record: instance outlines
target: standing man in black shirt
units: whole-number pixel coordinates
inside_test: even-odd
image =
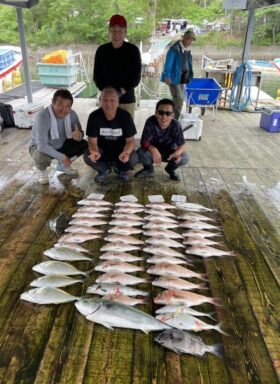
[[[141,76],[141,57],[139,49],[134,45],[124,40],[127,33],[127,26],[126,19],[122,16],[117,14],[112,16],[109,22],[109,31],[111,42],[101,45],[97,50],[95,56],[93,79],[98,89],[101,90],[105,87],[113,87],[118,91],[120,98],[119,103],[120,103],[119,107],[129,112],[134,119],[135,103],[136,102],[134,89],[139,84]]]
[[[169,175],[172,180],[180,180],[178,175],[174,171],[179,167],[187,164],[189,158],[185,150],[183,133],[181,125],[174,117],[174,102],[169,99],[162,99],[157,104],[155,114],[151,116],[146,120],[141,139],[141,146],[137,151],[140,161],[143,165],[143,169],[135,173],[134,177],[142,177],[153,176],[154,172],[153,163],[160,165],[163,162],[167,162],[165,170]]]
[[[128,181],[127,171],[131,169],[138,161],[138,157],[135,151],[135,144],[134,137],[136,130],[132,117],[128,112],[118,108],[119,100],[117,91],[111,87],[107,87],[102,90],[100,100],[100,108],[92,112],[89,116],[87,124],[86,133],[88,137],[88,148],[84,154],[84,161],[95,170],[99,173],[94,177],[97,183],[104,182],[111,170],[111,165],[115,166],[114,170],[122,181]]]

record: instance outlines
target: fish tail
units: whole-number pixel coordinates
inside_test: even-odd
[[[222,323],[220,323],[216,325],[212,328],[218,331],[220,333],[226,336],[230,336],[224,331],[223,331],[221,327]]]
[[[140,300],[140,304],[147,304],[148,302],[148,297],[143,297],[145,298],[138,299]]]
[[[210,300],[208,302],[216,306],[222,306],[221,301],[219,298],[210,298]]]
[[[87,271],[82,273],[85,277],[88,277],[91,273],[95,271],[95,267]]]
[[[204,283],[202,283],[198,285],[199,289],[209,289],[209,288],[206,283],[205,281]]]
[[[222,344],[220,343],[210,346],[209,347],[208,352],[209,352],[220,358],[222,358],[224,353],[224,348]]]
[[[217,320],[212,316],[215,315],[215,312],[211,312],[204,315],[211,319],[215,321]]]
[[[207,274],[200,274],[200,279],[206,282],[208,282],[209,281],[207,277]]]

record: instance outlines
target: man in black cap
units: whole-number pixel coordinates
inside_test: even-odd
[[[192,43],[195,39],[195,33],[191,30],[187,30],[182,37],[182,39],[174,43],[169,49],[167,53],[163,71],[161,81],[166,83],[169,87],[175,106],[175,118],[179,119],[185,97],[185,84],[189,83],[193,77],[193,73],[192,58],[190,47]]]
[[[126,41],[125,40],[127,29],[126,19],[121,15],[116,14],[112,16],[109,22],[109,31],[111,42],[101,45],[97,50],[95,56],[93,79],[97,87],[101,92],[104,87],[114,87],[118,92],[120,99],[120,103],[119,107],[128,111],[134,118],[135,104],[135,97],[134,88],[139,84],[141,76],[141,57],[139,49],[134,45]]]

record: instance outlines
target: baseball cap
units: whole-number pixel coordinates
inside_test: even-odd
[[[117,14],[115,15],[113,15],[110,19],[109,23],[109,27],[114,27],[112,26],[118,25],[123,28],[127,26],[126,20],[124,16]]]
[[[192,38],[192,40],[196,40],[195,33],[194,34],[193,30],[189,29],[190,30],[186,30],[184,34],[181,36],[184,37],[186,36]]]

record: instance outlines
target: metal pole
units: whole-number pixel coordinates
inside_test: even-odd
[[[25,38],[24,27],[23,20],[22,9],[18,7],[16,7],[18,21],[19,31],[21,49],[23,61],[24,70],[25,82],[27,97],[28,104],[33,102],[31,85],[29,72],[28,61],[26,45]]]

